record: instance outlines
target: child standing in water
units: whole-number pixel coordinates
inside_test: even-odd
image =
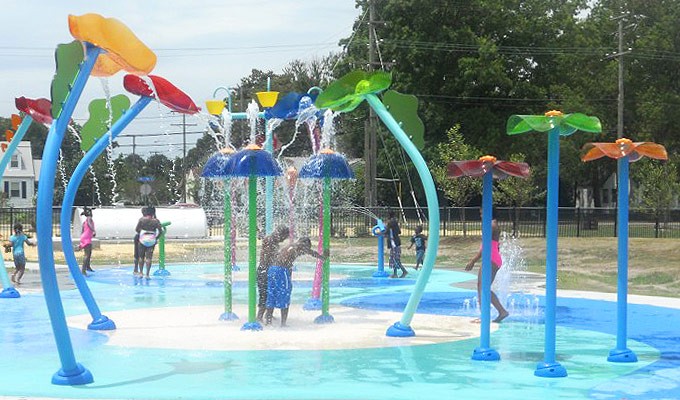
[[[82,227],[82,232],[80,238],[78,250],[84,250],[84,257],[82,265],[82,274],[87,276],[87,272],[94,272],[91,267],[92,241],[93,238],[96,234],[94,223],[92,216],[92,210],[86,207],[80,215],[85,217]]]
[[[146,267],[144,276],[147,280],[151,277],[149,275],[151,267],[152,259],[155,246],[162,233],[162,227],[159,221],[155,216],[155,207],[149,206],[142,210],[142,216],[139,220],[135,230],[139,236],[139,243],[138,247],[139,251],[139,260],[140,276],[142,276],[142,267]]]
[[[307,237],[303,237],[293,244],[288,246],[281,250],[276,258],[274,265],[270,266],[268,272],[268,280],[265,321],[266,325],[270,325],[272,321],[274,308],[281,308],[281,326],[285,328],[288,314],[292,289],[292,270],[293,264],[296,258],[304,254],[310,255],[320,259],[328,258],[328,253],[322,255],[311,249],[311,240]]]
[[[409,250],[415,245],[416,256],[416,260],[415,271],[422,267],[425,252],[426,248],[426,243],[427,237],[422,233],[423,229],[422,225],[418,225],[415,229],[415,233],[411,239],[411,243],[409,246]]]
[[[12,282],[18,285],[25,272],[26,260],[24,250],[24,243],[32,246],[36,245],[23,233],[23,225],[17,222],[14,226],[14,235],[10,236],[9,240],[12,250],[14,260],[15,270],[11,277]]]
[[[499,249],[499,242],[500,234],[497,222],[495,218],[495,209],[492,209],[492,231],[491,254],[492,271],[491,274],[491,284],[493,284],[497,273],[502,265],[502,261]],[[491,303],[498,312],[498,317],[492,321],[498,323],[500,322],[509,316],[509,312],[503,307],[496,294],[491,290]],[[475,264],[482,256],[482,245],[477,253],[468,263],[465,268],[466,272],[472,270]],[[478,301],[481,301],[482,269],[480,268],[478,275],[477,289],[478,297]],[[482,211],[480,207],[480,215]]]

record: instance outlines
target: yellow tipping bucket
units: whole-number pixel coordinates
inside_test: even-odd
[[[223,100],[216,99],[212,99],[210,100],[206,100],[205,104],[209,114],[214,115],[220,115],[224,109],[226,104]]]
[[[263,92],[257,92],[256,95],[261,106],[267,108],[273,107],[276,103],[278,98],[279,92],[273,91],[267,91]]]

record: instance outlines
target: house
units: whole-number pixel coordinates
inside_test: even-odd
[[[33,207],[40,166],[40,160],[34,160],[32,154],[31,146],[29,141],[22,141],[18,145],[7,166],[2,177],[3,185],[3,189],[8,206],[20,208],[27,207]],[[8,142],[1,141],[0,144],[0,156],[3,156],[7,148]]]

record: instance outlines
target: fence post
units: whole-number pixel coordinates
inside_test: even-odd
[[[581,209],[580,207],[576,207],[577,227],[576,233],[576,237],[580,237],[581,221]]]

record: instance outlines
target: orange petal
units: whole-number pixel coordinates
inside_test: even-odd
[[[152,71],[156,63],[156,55],[143,43],[135,36],[129,28],[119,21],[113,18],[105,18],[98,14],[91,13],[80,16],[68,15],[69,28],[73,37],[80,41],[91,43],[107,51],[106,56],[127,71],[134,74],[145,75]],[[100,69],[100,74],[110,71],[110,66]]]

